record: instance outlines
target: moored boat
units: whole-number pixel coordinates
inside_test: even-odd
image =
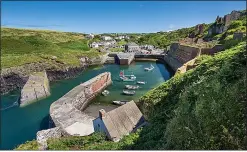
[[[136,76],[132,74],[130,75],[124,75],[124,71],[120,71],[120,75],[119,73],[120,78],[124,81],[135,81],[136,80]]]
[[[144,68],[145,71],[150,71],[154,69],[154,67],[151,63],[151,66],[148,68]]]
[[[146,84],[146,82],[142,81],[137,81],[137,84]]]
[[[125,85],[126,90],[127,89],[134,90],[139,88],[139,86],[137,85]]]
[[[123,105],[127,103],[129,101],[123,100],[121,101],[113,101],[114,104],[119,105]]]
[[[135,91],[125,90],[123,90],[123,93],[127,95],[134,95],[135,93]]]
[[[102,93],[102,95],[107,96],[110,92],[108,90],[104,90]]]

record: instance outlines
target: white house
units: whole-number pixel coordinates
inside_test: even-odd
[[[123,35],[115,37],[115,39],[121,40],[124,39],[129,39],[129,36],[125,35]]]
[[[107,137],[111,140],[115,142],[118,142],[123,136],[136,131],[139,128],[147,124],[144,117],[134,101],[132,101],[128,102],[128,103],[108,112],[104,112],[106,111],[102,109],[99,111],[99,117],[93,120],[94,131],[97,132],[101,132],[105,133]]]
[[[143,49],[152,51],[154,48],[154,46],[152,45],[141,45],[140,48]]]
[[[91,45],[90,43],[90,47],[93,48],[98,48],[99,47],[99,43],[95,42],[94,41]]]
[[[112,40],[113,38],[109,36],[102,36],[102,40],[107,41],[108,40]]]
[[[88,34],[86,37],[86,38],[91,39],[95,38],[94,37],[94,35],[92,34]]]

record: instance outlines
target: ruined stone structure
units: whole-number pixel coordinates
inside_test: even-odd
[[[50,115],[52,127],[56,127],[57,129],[51,128],[53,129],[44,130],[37,132],[37,140],[40,144],[41,149],[46,147],[46,140],[51,137],[72,136],[84,136],[92,134],[94,131],[93,124],[92,120],[95,118],[90,116],[83,112],[83,111],[94,97],[109,85],[112,83],[111,77],[111,73],[105,72],[77,86],[70,91],[62,97],[53,103],[50,107]]]
[[[24,86],[21,91],[20,106],[23,106],[28,104],[32,102],[32,101],[36,101],[46,97],[50,95],[50,93],[49,80],[48,80],[46,72],[37,72],[30,75],[28,80]]]
[[[198,31],[198,34],[203,34],[204,29],[204,25],[202,24],[198,24],[197,26],[196,24],[196,29],[194,30]]]
[[[200,54],[200,49],[196,47],[191,46],[181,45],[178,43],[173,43],[170,48],[170,50],[168,54],[164,57],[164,59],[169,66],[175,71],[179,68],[185,63],[189,61],[194,58]]]
[[[167,64],[174,70],[172,71],[179,71],[183,73],[184,72],[188,70],[188,66],[193,67],[194,62],[193,58],[194,60],[197,56],[204,55],[213,55],[218,52],[222,51],[224,49],[223,45],[218,44],[212,47],[206,48],[208,47],[199,47],[194,45],[193,47],[192,45],[190,46],[186,45],[177,43],[173,43],[170,47],[170,48],[169,52],[165,55],[164,59]]]
[[[241,12],[237,11],[233,11],[229,14],[228,14],[223,17],[219,17],[218,15],[215,21],[215,25],[214,23],[208,30],[208,35],[217,34],[224,33],[222,32],[226,31],[232,20],[233,21],[239,19],[240,15],[241,17]]]
[[[218,52],[222,51],[224,48],[224,46],[220,44],[218,44],[210,48],[201,48],[200,56],[201,55],[213,55]]]
[[[244,33],[240,32],[236,32],[235,34],[234,32],[233,39],[236,40],[242,40],[244,36]]]

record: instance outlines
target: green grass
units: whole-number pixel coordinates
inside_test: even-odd
[[[108,49],[112,52],[120,52],[124,51],[124,48],[110,48]]]
[[[24,144],[20,145],[16,148],[14,149],[17,150],[38,150],[38,145],[37,141],[33,140],[34,141],[28,141]]]
[[[117,45],[120,46],[127,44],[128,43],[124,40],[120,40],[122,41],[117,42]]]
[[[2,32],[1,39],[2,43],[1,44],[1,67],[4,68],[19,66],[30,63],[41,62],[48,62],[46,63],[61,65],[58,63],[62,63],[68,66],[79,66],[80,62],[79,61],[79,57],[84,56],[93,57],[99,55],[100,53],[94,50],[90,50],[88,46],[88,41],[84,38],[82,34],[70,33],[50,31],[34,30],[19,29],[9,28],[1,28],[1,34]],[[54,61],[51,61],[52,56],[56,56],[58,58]]]

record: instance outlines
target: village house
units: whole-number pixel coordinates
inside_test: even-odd
[[[115,37],[116,40],[120,40],[124,39],[124,36],[119,36]]]
[[[99,47],[99,43],[95,42],[94,41],[91,45],[90,43],[90,47],[93,48],[98,48]]]
[[[115,37],[116,40],[129,39],[129,36],[125,35],[123,35]]]
[[[101,36],[102,40],[106,41],[114,39],[112,37],[108,36],[102,36],[102,38]]]
[[[106,47],[114,47],[116,43],[116,41],[114,40],[110,40],[112,41],[104,41],[98,42],[94,42],[91,44],[90,45],[91,48]]]
[[[139,45],[138,45],[135,43],[132,42],[125,45],[125,52],[128,53],[132,53],[133,52],[134,53],[140,51],[140,49]]]
[[[86,38],[91,39],[95,38],[94,37],[94,35],[92,34],[88,34],[86,37]]]
[[[141,112],[133,100],[111,111],[107,112],[106,112],[102,108],[99,112],[99,117],[93,120],[94,131],[97,132],[101,132],[105,133],[108,138],[109,139],[115,142],[117,142],[124,136],[136,131],[138,128],[142,127],[147,124],[146,123],[145,119]]]
[[[154,46],[152,45],[141,45],[140,48],[146,50],[152,51],[154,48]]]

